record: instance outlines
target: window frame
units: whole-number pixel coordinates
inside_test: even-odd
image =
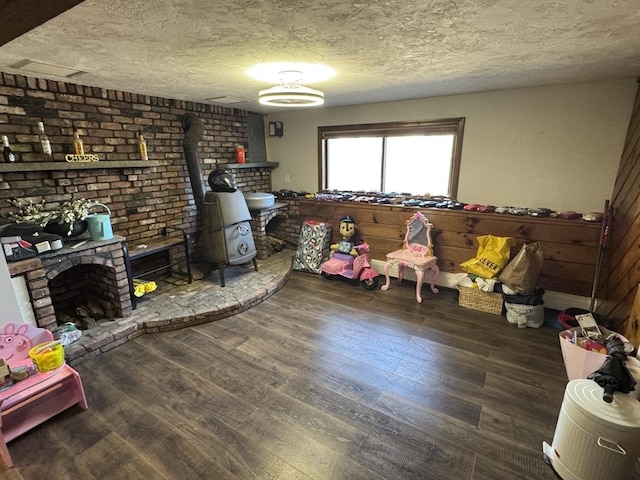
[[[334,138],[380,136],[410,136],[418,134],[455,134],[455,140],[453,145],[452,162],[449,177],[449,189],[448,196],[453,199],[457,198],[461,158],[462,145],[465,121],[465,117],[456,117],[433,120],[401,122],[392,122],[327,126],[317,126],[318,158],[318,191],[327,190],[327,163],[325,147],[328,139]],[[384,163],[380,175],[384,175]]]

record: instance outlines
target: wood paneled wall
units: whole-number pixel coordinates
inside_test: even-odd
[[[544,264],[539,284],[543,289],[590,297],[594,277],[601,226],[579,220],[567,220],[555,218],[537,218],[504,214],[479,213],[431,208],[421,210],[434,225],[433,234],[434,249],[441,271],[453,273],[461,272],[460,263],[474,257],[477,251],[476,237],[480,235],[493,235],[513,238],[512,256],[516,254],[522,244],[540,240],[544,251]],[[306,199],[300,199],[300,216],[305,219],[328,222],[333,226],[332,243],[339,239],[338,225],[340,217],[347,214],[352,215],[357,223],[359,238],[370,244],[372,259],[385,260],[385,254],[401,247],[406,227],[406,222],[417,209],[409,207],[338,202],[329,202]]]
[[[637,314],[632,317],[630,315],[640,282],[640,87],[637,92],[618,172],[613,191],[611,204],[613,209],[612,222],[607,240],[605,260],[601,277],[599,297],[607,299],[597,312],[607,317],[614,326],[620,326],[616,330],[622,333],[637,346],[640,342],[640,320]]]

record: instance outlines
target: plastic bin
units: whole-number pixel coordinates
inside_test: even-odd
[[[64,349],[62,345],[58,340],[53,342],[48,342],[36,345],[29,350],[29,356],[34,362],[39,372],[47,372],[55,370],[64,364]]]

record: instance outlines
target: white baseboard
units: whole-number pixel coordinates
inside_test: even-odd
[[[546,290],[543,297],[545,307],[558,310],[564,310],[568,308],[579,308],[589,310],[590,302],[590,298],[559,292]],[[446,272],[441,272],[438,277],[436,284],[443,287],[450,288],[456,288],[458,275]],[[384,275],[384,268],[385,262],[380,260],[372,260],[372,265],[374,269]],[[410,269],[406,269],[404,278],[415,282],[416,278],[414,272]],[[390,276],[396,278],[398,277],[397,267],[393,266],[390,270]],[[596,300],[596,308],[598,302]]]

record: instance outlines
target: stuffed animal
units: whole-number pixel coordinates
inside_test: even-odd
[[[337,253],[349,254],[355,257],[359,255],[353,241],[356,228],[354,219],[350,215],[346,215],[341,217],[339,230],[342,237],[341,241],[335,244],[330,247],[332,253]]]

